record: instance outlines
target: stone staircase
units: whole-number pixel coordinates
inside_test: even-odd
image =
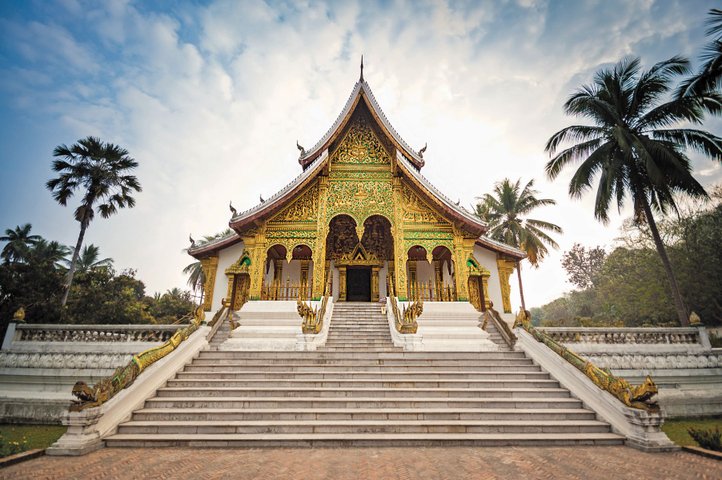
[[[523,354],[505,347],[496,352],[405,352],[393,346],[386,319],[378,304],[336,303],[326,345],[313,352],[253,352],[205,350],[172,380],[105,441],[108,447],[156,447],[175,446],[208,447],[474,445],[479,446],[521,445],[622,444],[624,438],[610,432],[610,428]],[[492,324],[487,328],[493,341],[502,341]]]

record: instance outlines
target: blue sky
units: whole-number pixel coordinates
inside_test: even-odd
[[[311,147],[334,121],[356,81],[360,54],[366,55],[365,76],[391,123],[413,147],[429,142],[423,174],[451,197],[470,205],[502,178],[535,179],[542,195],[557,199],[559,205],[538,211],[538,216],[562,225],[561,248],[538,269],[524,271],[529,305],[549,301],[570,288],[559,264],[560,254],[575,242],[611,247],[626,210],[605,226],[592,219],[592,193],[580,201],[569,200],[565,192],[570,170],[552,184],[543,177],[544,143],[552,133],[574,121],[563,116],[561,106],[572,90],[589,81],[596,70],[629,55],[640,56],[645,66],[681,53],[695,59],[703,45],[705,12],[719,4],[705,1],[618,1],[372,2],[102,1],[0,1],[0,229],[31,222],[35,233],[72,245],[79,226],[72,218],[72,209],[56,205],[43,185],[51,176],[52,148],[92,134],[126,147],[140,164],[137,174],[145,190],[137,196],[137,207],[92,223],[85,240],[100,246],[102,255],[113,257],[118,268],[135,268],[152,293],[184,284],[181,268],[192,260],[183,254],[189,231],[197,238],[226,228],[229,199],[240,211],[254,205],[260,193],[267,198],[299,173],[295,141]],[[705,186],[722,181],[721,165],[693,156],[696,175]],[[713,118],[705,127],[720,135],[722,122]]]

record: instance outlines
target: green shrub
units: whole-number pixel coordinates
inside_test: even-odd
[[[27,441],[24,437],[18,441],[13,440],[7,441],[4,437],[0,435],[0,457],[10,456],[21,452],[27,450]]]
[[[688,431],[689,435],[703,448],[716,451],[722,451],[722,440],[721,442],[722,434],[717,426],[714,430],[707,430],[691,428]]]

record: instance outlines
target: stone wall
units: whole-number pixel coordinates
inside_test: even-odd
[[[642,382],[649,374],[660,388],[659,401],[668,416],[673,417],[722,414],[722,349],[712,349],[705,327],[671,328],[609,328],[561,327],[541,329],[555,340],[602,368],[610,369],[614,374],[625,378],[634,384]]]
[[[11,323],[8,328],[0,352],[0,414],[5,423],[60,423],[60,417],[72,399],[71,390],[76,381],[81,380],[91,385],[100,379],[113,373],[116,368],[129,362],[133,355],[165,342],[181,325],[32,325]]]

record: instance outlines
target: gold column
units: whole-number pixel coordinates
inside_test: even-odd
[[[394,245],[394,253],[393,278],[395,285],[397,298],[401,301],[407,300],[407,282],[406,267],[407,253],[404,249],[402,200],[403,196],[401,189],[400,179],[396,176],[393,180],[393,192],[394,214],[393,229],[392,234]],[[393,267],[389,267],[390,272]]]
[[[312,254],[313,266],[314,266],[312,280],[313,284],[312,289],[312,298],[319,301],[324,294],[325,284],[327,279],[328,269],[326,258],[326,239],[328,231],[327,206],[328,177],[323,176],[319,178],[318,199],[318,214],[316,228],[317,233],[316,240],[316,244]]]
[[[265,226],[253,237],[244,237],[244,246],[249,252],[251,263],[249,270],[250,278],[249,299],[254,300],[259,300],[261,296],[262,281],[264,273],[266,250]]]
[[[308,278],[309,266],[310,260],[301,260],[300,267],[300,280],[299,291],[301,299],[306,300],[307,290],[308,292]]]
[[[371,282],[371,302],[378,302],[380,297],[379,286],[379,272],[380,268],[376,266],[372,267]]]
[[[475,241],[475,238],[464,238],[460,232],[454,229],[454,249],[453,253],[454,257],[454,279],[456,286],[457,301],[469,301],[468,288],[468,279],[470,271],[466,261],[468,257],[472,254]]]
[[[438,301],[442,298],[443,280],[442,267],[442,262],[439,260],[434,260],[435,282],[435,300]]]
[[[346,266],[339,266],[339,301],[346,301],[346,294],[347,296],[346,287]]]
[[[485,306],[484,309],[487,309],[491,307],[491,302],[488,291],[488,280],[490,276],[490,272],[486,271],[482,272],[481,279],[483,295],[484,302]]]
[[[407,293],[409,300],[417,297],[419,293],[418,291],[417,272],[417,261],[413,260],[407,261],[408,267],[408,282]]]
[[[204,296],[203,307],[203,311],[210,311],[212,308],[213,297],[215,281],[219,258],[217,256],[206,257],[201,260],[201,267],[205,277],[205,281],[203,287]]]
[[[512,309],[510,295],[510,286],[509,279],[514,270],[515,264],[514,260],[509,260],[502,258],[497,258],[497,267],[500,279],[503,308],[504,313],[512,313]]]

